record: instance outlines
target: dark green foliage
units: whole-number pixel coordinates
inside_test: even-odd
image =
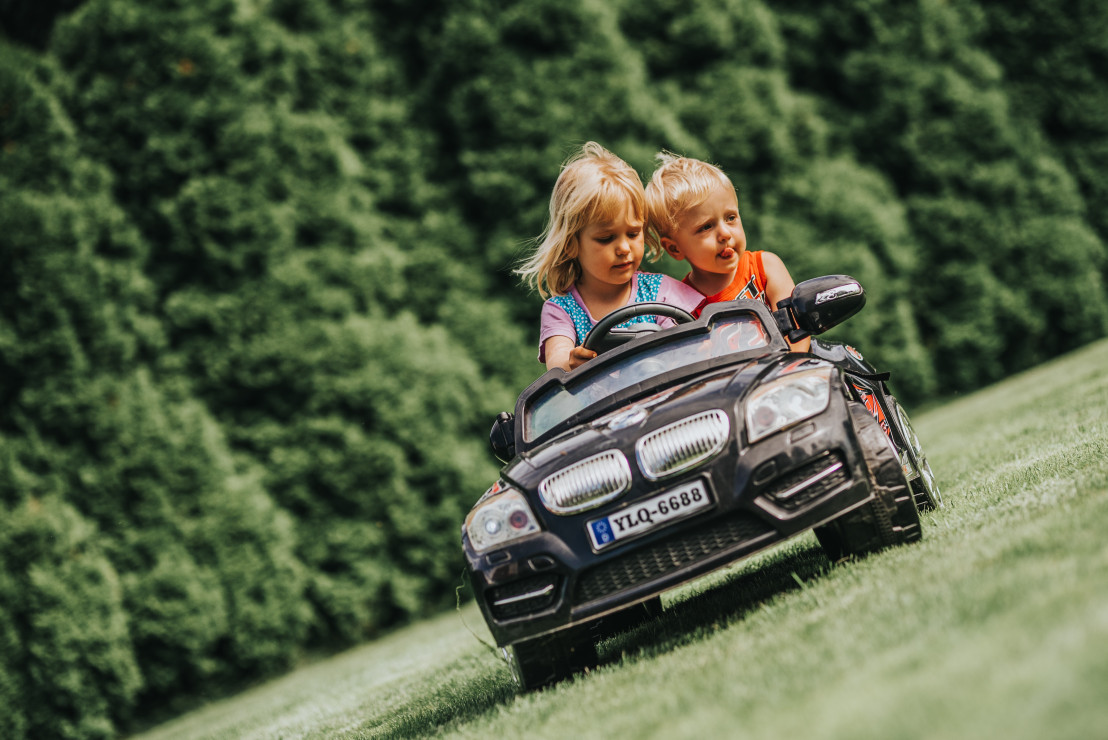
[[[307,650],[340,648],[452,603],[460,566],[457,526],[497,472],[484,446],[489,424],[536,375],[537,297],[523,293],[511,271],[544,225],[549,190],[563,159],[586,139],[600,140],[649,176],[660,148],[709,159],[725,168],[737,186],[750,247],[780,253],[796,280],[829,273],[852,273],[868,288],[868,309],[835,332],[892,374],[897,395],[911,401],[974,387],[1103,335],[1108,328],[1106,221],[1105,11],[1087,2],[1058,14],[1048,2],[938,2],[683,1],[285,0],[91,1],[9,5],[0,16],[6,38],[43,48],[35,53],[0,40],[0,591],[0,736],[107,737],[194,700],[282,670]],[[667,262],[645,268],[682,275],[684,266]]]
[[[0,635],[3,641],[2,672],[4,679],[0,693],[4,701],[4,728],[6,737],[113,737],[118,722],[129,717],[142,682],[132,649],[118,577],[99,546],[95,528],[55,495],[43,499],[31,498],[7,512],[0,526],[0,593],[4,606]]]
[[[14,41],[41,48],[46,44],[55,21],[59,15],[71,11],[85,0],[5,0],[0,6],[0,34]]]
[[[790,60],[798,84],[821,79],[833,93],[828,102],[858,160],[886,174],[903,204],[918,257],[908,286],[921,338],[935,360],[940,382],[946,390],[968,389],[1103,335],[1108,326],[1108,312],[1103,277],[1108,261],[1103,242],[1086,220],[1087,205],[1071,173],[1057,159],[1029,111],[1014,106],[1005,86],[1003,67],[976,43],[983,16],[976,5],[863,3],[843,11],[805,2],[790,2],[794,14],[786,15],[789,34],[806,48]]]
[[[1087,217],[1102,240],[1108,239],[1108,211],[1102,207],[1108,200],[1108,22],[1108,7],[1096,2],[1081,2],[1062,8],[1053,3],[1036,1],[1005,3],[998,0],[981,0],[980,5],[980,44],[1002,65],[1008,93],[1014,108],[1042,126],[1043,132],[1060,153],[1070,175],[1076,179],[1089,206]]]

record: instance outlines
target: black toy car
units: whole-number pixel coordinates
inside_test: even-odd
[[[811,353],[791,352],[786,342],[823,332],[861,309],[866,299],[860,284],[846,276],[830,276],[802,282],[776,312],[757,301],[741,300],[709,306],[698,319],[668,304],[640,304],[620,309],[597,323],[584,344],[604,353],[572,372],[549,370],[519,396],[514,414],[499,415],[489,438],[496,456],[506,463],[499,479],[476,503],[462,526],[462,542],[474,593],[494,639],[505,650],[520,688],[538,688],[596,663],[595,639],[602,633],[660,611],[659,593],[812,528],[833,561],[921,538],[918,506],[941,506],[938,489],[906,414],[888,392],[885,380],[850,347],[814,340]],[[612,328],[636,314],[671,315],[681,323],[664,331],[624,331]]]

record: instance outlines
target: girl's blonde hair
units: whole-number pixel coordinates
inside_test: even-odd
[[[733,183],[719,167],[704,161],[687,157],[682,157],[663,151],[656,155],[659,164],[645,189],[647,212],[646,241],[652,252],[661,253],[661,237],[672,238],[684,213],[700,204],[717,188],[721,186],[734,190]]]
[[[577,262],[578,234],[586,226],[615,220],[622,217],[630,206],[635,218],[646,221],[646,209],[644,188],[637,172],[621,159],[591,140],[565,162],[554,186],[549,206],[549,220],[542,234],[538,237],[536,251],[515,271],[530,288],[536,290],[544,298],[567,293],[570,287],[580,276],[580,268]],[[661,252],[652,252],[651,258],[658,256]]]

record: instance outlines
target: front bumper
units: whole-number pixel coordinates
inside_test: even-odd
[[[647,490],[641,486],[609,505],[578,515],[547,518],[548,528],[488,553],[476,554],[462,534],[469,575],[479,605],[497,645],[508,645],[613,613],[822,524],[872,499],[867,471],[843,396],[834,393],[828,409],[811,419],[744,448],[732,439],[730,448],[705,465]],[[597,553],[586,535],[586,520],[608,514],[697,477],[705,481],[715,500],[713,508]]]

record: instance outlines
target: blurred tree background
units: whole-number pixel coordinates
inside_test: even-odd
[[[986,0],[818,3],[811,0],[253,0],[6,0],[0,6],[0,708],[3,737],[108,737],[291,666],[304,655],[369,640],[383,629],[452,605],[461,567],[457,530],[467,509],[496,475],[485,441],[489,424],[541,370],[535,359],[539,300],[519,287],[510,270],[542,227],[550,188],[564,158],[585,140],[599,140],[648,176],[660,148],[716,161],[735,179],[751,246],[780,253],[797,280],[837,271],[858,276],[870,294],[870,307],[838,332],[891,372],[897,394],[911,403],[968,390],[1108,334],[1108,4]],[[645,266],[681,275],[681,265]]]

